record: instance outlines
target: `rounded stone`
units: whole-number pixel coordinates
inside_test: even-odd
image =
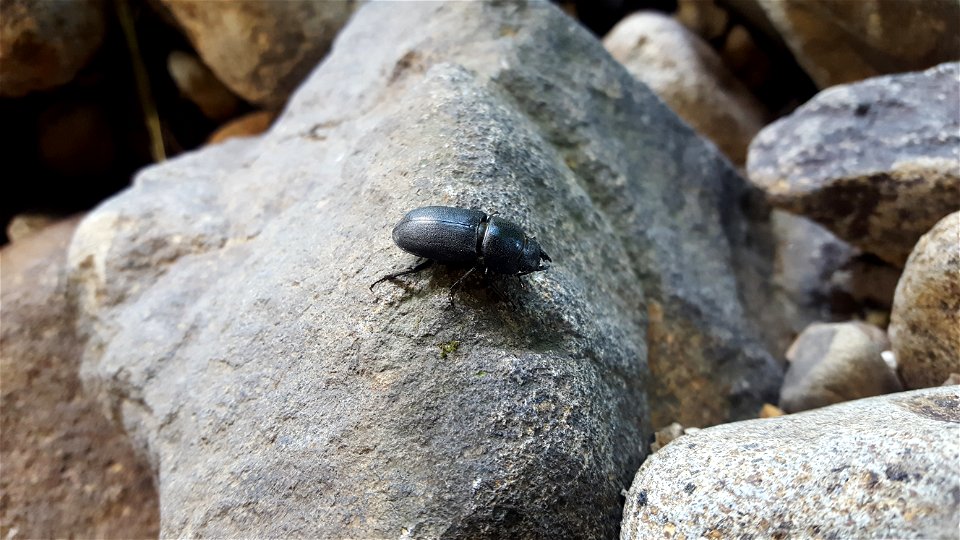
[[[960,4],[954,0],[899,1],[881,0],[840,1],[836,0],[779,0],[756,2],[778,31],[800,64],[820,88],[851,82],[879,75],[924,69],[941,62],[955,60],[960,54]],[[738,0],[732,3],[739,6],[749,2]]]
[[[195,56],[181,51],[174,51],[167,57],[167,68],[170,75],[182,95],[196,105],[204,116],[215,121],[223,121],[230,118],[237,110],[242,102]]]
[[[747,167],[749,179],[763,190],[774,206],[817,221],[844,240],[901,268],[919,237],[944,216],[960,207],[960,63],[952,62],[921,72],[881,77],[824,90],[790,115],[765,127],[750,143]]]
[[[184,31],[204,62],[222,82],[236,94],[250,102],[272,109],[280,108],[306,75],[324,57],[337,33],[352,13],[356,4],[353,0],[335,0],[320,2],[309,0],[212,2],[205,0],[161,0]]]
[[[739,165],[745,163],[747,148],[751,140],[764,124],[764,108],[723,64],[719,57],[706,42],[672,18],[656,13],[644,12],[632,15],[619,23],[604,39],[604,46],[636,78],[650,87],[675,112],[701,134],[711,140],[730,160]]]
[[[846,401],[900,391],[902,387],[895,373],[886,363],[880,353],[890,347],[885,332],[879,328],[857,322],[831,324],[813,324],[803,331],[787,353],[790,364],[781,390],[780,405],[783,410],[791,413],[825,406]]]
[[[952,386],[857,400],[794,415],[726,424],[685,434],[650,456],[639,470],[627,495],[620,539],[670,538],[955,538],[960,514],[958,499],[960,488],[960,387]]]
[[[60,2],[37,0],[4,0],[0,6],[0,97],[19,97],[34,91],[52,88],[68,82],[85,66],[103,41],[106,23],[105,3],[99,0]]]
[[[208,137],[207,144],[217,144],[235,138],[256,136],[268,130],[276,115],[269,111],[254,111],[229,121],[218,128]]]
[[[909,259],[896,289],[889,332],[901,376],[908,388],[922,388],[940,385],[954,373],[960,373],[960,211],[945,217],[920,239]]]

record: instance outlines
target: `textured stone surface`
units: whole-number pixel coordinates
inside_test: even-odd
[[[222,121],[231,117],[239,108],[241,101],[215,76],[211,70],[194,55],[180,51],[174,51],[167,57],[167,70],[182,95],[194,103],[207,118],[217,121]]]
[[[235,93],[248,101],[270,108],[280,108],[308,73],[326,54],[336,34],[349,18],[357,3],[352,0],[288,0],[272,2],[257,0],[240,0],[228,2],[211,2],[207,0],[160,0],[182,28],[201,57],[217,77]]]
[[[106,2],[99,0],[87,0],[67,2],[57,2],[41,0],[1,0],[0,5],[0,97],[19,97],[36,90],[44,90],[69,82],[87,63],[99,47],[104,37],[106,22]]]
[[[791,49],[800,64],[820,88],[851,82],[879,75],[925,69],[942,62],[960,59],[960,4],[954,0],[898,1],[883,0],[736,0],[733,4],[757,3]]]
[[[654,385],[661,417],[685,410],[708,423],[752,414],[779,389],[781,369],[759,342],[740,298],[761,291],[764,254],[748,244],[749,223],[741,210],[748,187],[723,158],[605,53],[596,39],[550,4],[469,3],[367,3],[343,31],[332,54],[304,84],[268,133],[258,138],[228,141],[145,170],[131,189],[95,210],[78,229],[69,258],[81,312],[79,327],[90,336],[83,373],[151,458],[160,480],[162,536],[451,537],[540,536],[561,531],[572,536],[609,537],[619,528],[621,494],[645,452],[636,442],[652,434],[644,386]],[[413,262],[390,239],[390,229],[407,210],[431,203],[481,208],[513,218],[540,240],[556,262],[550,271],[527,276],[522,290],[512,278],[497,281],[516,308],[479,283],[464,288],[450,309],[446,289],[464,271],[442,267],[368,291],[375,278]],[[653,384],[647,374],[647,356],[670,378]]]
[[[960,373],[960,211],[945,217],[921,238],[909,259],[897,288],[891,315],[890,336],[901,376],[908,388],[921,388],[939,385],[953,373]]]
[[[960,514],[960,387],[943,387],[854,401],[793,415],[726,424],[682,436],[648,458],[637,474],[627,496],[620,538],[917,538],[955,538]]]
[[[944,216],[960,206],[960,64],[950,62],[924,72],[882,77],[823,91],[791,115],[765,127],[751,143],[747,167],[750,180],[765,190],[774,205],[818,221],[843,239],[900,267],[921,235]]]
[[[895,372],[887,365],[881,355],[884,350],[889,350],[889,342],[884,330],[862,323],[850,322],[844,323],[811,325],[799,336],[787,354],[790,366],[787,371],[781,391],[780,406],[784,411],[791,413],[867,397],[901,391],[902,387]]]
[[[763,107],[727,69],[710,46],[678,22],[664,15],[648,12],[631,15],[614,27],[604,39],[604,47],[638,79],[646,84],[664,100],[676,113],[699,132],[709,138],[736,164],[743,165],[750,141],[764,124]]]
[[[157,538],[159,510],[151,473],[135,456],[127,436],[105,417],[96,401],[83,392],[78,374],[82,345],[72,330],[73,320],[65,292],[64,268],[67,246],[79,219],[71,219],[54,224],[25,237],[20,237],[0,251],[2,328],[0,335],[0,371],[3,379],[0,394],[0,462],[3,468],[0,477],[0,537],[9,539],[28,538]]]

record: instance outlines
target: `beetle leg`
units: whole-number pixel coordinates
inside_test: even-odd
[[[449,299],[452,306],[454,303],[454,295],[456,290],[462,285],[463,281],[475,271],[479,267],[472,267],[464,274],[451,285],[449,293]]]
[[[508,304],[514,309],[516,305],[509,295],[506,294],[496,283],[492,273],[485,272],[483,277],[485,286],[494,292],[499,300]]]
[[[435,262],[431,259],[425,259],[414,266],[405,270],[383,276],[371,284],[369,288],[373,291],[374,286],[384,281],[391,280],[397,277],[419,272],[431,266]]]

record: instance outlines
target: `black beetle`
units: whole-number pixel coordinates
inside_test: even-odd
[[[381,282],[423,270],[435,263],[473,266],[451,286],[450,297],[452,302],[454,292],[467,276],[478,269],[493,273],[520,276],[547,269],[541,261],[553,262],[536,240],[525,233],[522,228],[510,221],[478,210],[443,206],[428,206],[410,210],[394,228],[391,236],[398,247],[425,260],[406,270],[386,275],[371,284],[370,289]]]

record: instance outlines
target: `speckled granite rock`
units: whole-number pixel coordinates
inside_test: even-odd
[[[267,134],[225,142],[142,171],[131,189],[95,210],[78,229],[69,257],[82,331],[89,335],[84,377],[150,457],[160,479],[162,536],[533,538],[563,531],[570,536],[609,537],[620,527],[621,492],[640,463],[651,428],[645,387],[658,386],[665,415],[683,399],[696,406],[691,413],[715,422],[753,414],[779,387],[781,369],[764,348],[740,296],[763,283],[762,252],[747,242],[751,223],[742,211],[749,188],[722,157],[607,55],[593,36],[549,3],[366,3],[340,35],[333,52],[302,86]],[[550,271],[499,283],[516,308],[479,284],[465,288],[450,309],[446,289],[463,271],[443,267],[369,292],[372,280],[413,261],[390,241],[390,229],[407,210],[427,203],[477,207],[509,216],[537,236],[555,261]],[[671,380],[651,382],[646,362],[654,354]],[[689,373],[703,379],[697,387],[686,384]]]
[[[160,0],[182,28],[201,57],[219,79],[236,94],[250,102],[269,108],[279,108],[311,70],[324,57],[337,33],[349,18],[358,2],[351,0],[288,0],[269,2],[257,0],[239,0],[228,2],[211,2],[207,0]]]
[[[2,469],[0,476],[0,537],[7,539],[32,538],[157,538],[159,510],[151,472],[135,455],[127,435],[104,416],[96,401],[83,391],[78,373],[83,345],[73,331],[74,316],[67,298],[64,271],[68,243],[79,220],[75,218],[57,222],[0,249],[0,310],[3,314],[0,329],[0,432],[0,462]]]
[[[764,128],[750,146],[747,168],[750,180],[766,191],[773,205],[818,221],[843,239],[900,267],[921,235],[945,215],[960,208],[960,64],[950,62],[924,72],[882,77],[823,91],[791,115]]]
[[[630,71],[637,79],[646,84],[692,127],[715,143],[734,163],[742,166],[745,161],[747,148],[751,140],[764,124],[764,108],[737,79],[724,67],[723,63],[709,45],[672,18],[655,12],[641,12],[625,18],[606,35],[603,42],[608,51]]]
[[[886,363],[880,354],[885,350],[889,350],[889,342],[885,333],[882,329],[862,323],[850,322],[830,324],[813,324],[804,331],[786,354],[790,364],[781,391],[780,406],[784,411],[791,413],[825,406],[846,401],[901,391],[902,386],[895,373]]]
[[[801,65],[820,88],[851,82],[879,75],[924,69],[942,62],[960,59],[960,4],[954,0],[905,1],[875,0],[736,0],[732,4],[757,3],[788,45]]]
[[[945,217],[921,238],[908,261],[896,291],[889,332],[900,373],[906,385],[911,388],[938,386],[953,373],[960,373],[960,211]]]
[[[69,82],[88,62],[100,46],[105,36],[107,2],[100,0],[90,0],[66,2],[56,2],[41,0],[3,0],[0,4],[0,97],[19,97],[33,91],[48,89]]]
[[[640,469],[627,496],[620,538],[624,539],[697,538],[877,538],[956,539],[960,510],[960,389],[956,386],[894,394],[849,402],[794,415],[727,424],[684,435],[649,457]]]

